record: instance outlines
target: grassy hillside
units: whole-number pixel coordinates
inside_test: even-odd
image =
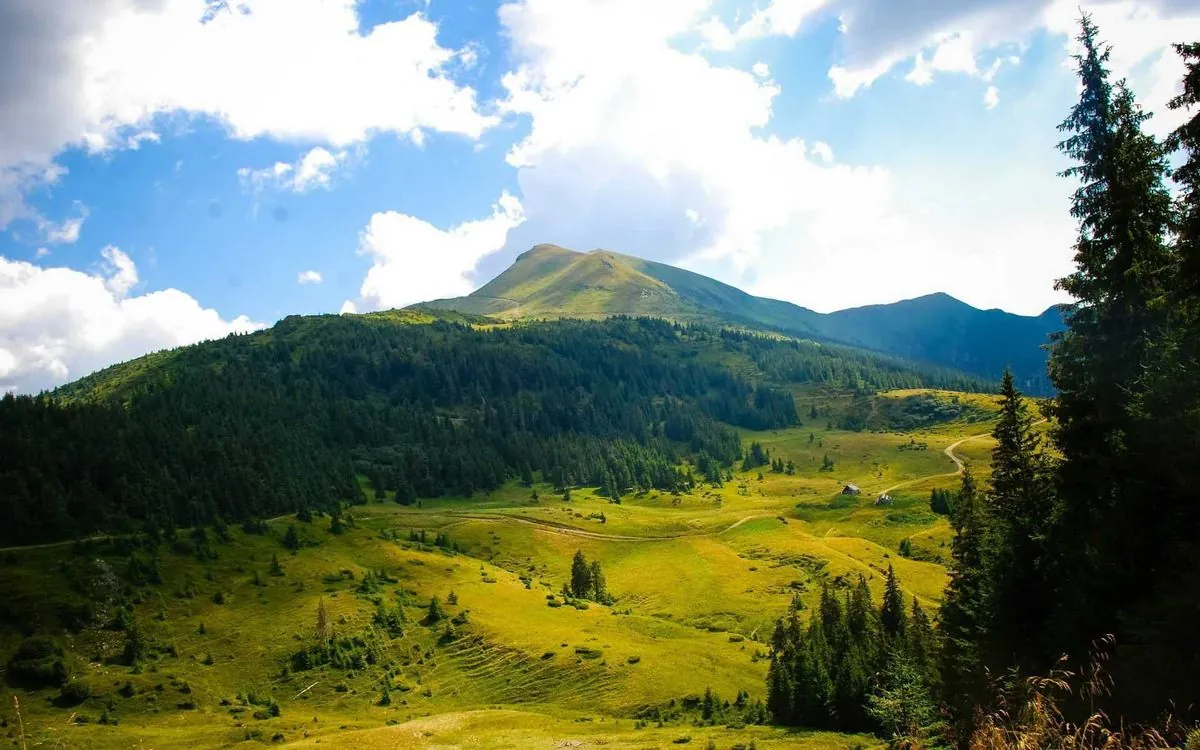
[[[878,600],[887,566],[895,565],[906,595],[935,606],[945,583],[946,520],[928,512],[928,487],[954,485],[956,463],[942,451],[965,438],[986,433],[994,417],[994,398],[918,390],[878,394],[878,413],[910,415],[914,397],[932,417],[907,431],[854,432],[817,425],[741,433],[745,446],[757,441],[796,469],[790,474],[758,466],[678,494],[653,490],[629,493],[617,505],[591,488],[575,488],[568,502],[538,475],[532,488],[511,480],[492,492],[399,505],[392,490],[342,513],[343,533],[333,533],[328,514],[306,522],[289,515],[259,526],[190,532],[156,543],[120,536],[104,541],[5,550],[0,585],[9,594],[0,613],[0,664],[7,664],[27,635],[49,633],[61,649],[71,690],[9,683],[0,699],[9,731],[18,725],[11,697],[18,697],[27,744],[66,747],[218,747],[275,744],[300,747],[569,747],[575,742],[623,747],[674,746],[845,748],[878,744],[872,738],[739,725],[734,707],[718,722],[703,719],[700,700],[708,688],[732,704],[741,690],[748,705],[763,698],[769,628],[796,595],[815,608],[821,584],[842,587],[863,574]],[[576,550],[602,563],[613,605],[565,605],[560,594]],[[324,605],[345,665],[297,663],[296,654],[318,648],[317,609]],[[813,391],[809,397],[823,419],[836,416],[837,394]],[[375,618],[381,606],[404,617],[391,632]],[[444,606],[446,620],[424,623],[433,596]],[[846,481],[864,488],[861,497],[839,494]],[[290,526],[302,543],[294,553],[284,543]],[[874,504],[883,490],[897,495],[891,507]],[[125,657],[131,639],[141,643],[134,665]],[[898,554],[905,539],[917,542],[911,558]]]
[[[108,369],[47,397],[0,399],[0,503],[9,545],[0,551],[0,707],[14,745],[74,747],[387,746],[569,747],[574,745],[846,748],[878,744],[870,738],[762,726],[769,637],[775,622],[795,601],[812,610],[824,588],[845,591],[862,577],[878,601],[889,565],[898,571],[905,596],[933,608],[944,588],[949,524],[929,509],[929,489],[955,485],[957,464],[945,449],[991,429],[995,397],[923,388],[930,385],[985,386],[968,376],[829,344],[649,319],[497,323],[496,319],[419,308],[360,316],[291,317],[267,331],[167,352]],[[577,551],[602,569],[610,596],[589,602],[563,593]],[[428,620],[435,596],[444,614]],[[852,481],[863,495],[840,493]],[[605,256],[584,256],[602,270]]]
[[[787,302],[756,297],[707,277],[671,266],[607,251],[578,253],[553,245],[539,245],[519,256],[510,268],[469,296],[422,303],[426,307],[495,316],[502,319],[575,317],[595,318],[613,315],[649,315],[676,320],[738,325],[837,342],[998,379],[1006,366],[1012,369],[1022,387],[1032,393],[1048,393],[1044,350],[1049,334],[1062,328],[1061,316],[1055,307],[1036,317],[1014,315],[998,310],[979,310],[941,293],[892,304],[867,306],[824,315]]]

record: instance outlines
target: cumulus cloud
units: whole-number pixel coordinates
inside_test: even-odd
[[[988,110],[995,108],[999,103],[999,93],[996,86],[989,86],[986,90],[983,98],[985,106]]]
[[[510,150],[507,161],[516,168],[527,221],[510,233],[510,252],[544,240],[583,250],[604,247],[688,267],[763,294],[826,310],[950,289],[974,304],[999,304],[1025,312],[1037,312],[1060,298],[1050,283],[1069,266],[1072,225],[1066,206],[1067,189],[1054,178],[1058,163],[1022,164],[989,174],[989,190],[924,162],[919,170],[900,173],[881,165],[838,162],[830,144],[767,135],[780,85],[770,79],[714,63],[702,53],[681,50],[673,41],[708,17],[704,2],[655,3],[651,22],[623,40],[622,55],[614,58],[602,40],[624,28],[627,15],[644,4],[628,0],[524,0],[503,5],[499,15],[509,33],[517,66],[503,81],[508,93],[504,108],[530,118],[530,133]],[[968,58],[951,46],[938,61],[940,67],[966,69]],[[1034,187],[1018,185],[1032,167],[1049,177]],[[1000,263],[1022,272],[998,275],[987,270]],[[484,261],[488,272],[499,270],[498,256]],[[1020,227],[997,217],[1021,216]],[[1042,285],[1031,292],[1031,276]],[[850,76],[846,86],[862,86]],[[972,200],[986,193],[992,201]]]
[[[135,263],[120,249],[109,246],[102,251],[103,263],[96,274],[59,267],[48,267],[0,257],[0,391],[33,392],[63,384],[102,367],[152,351],[254,330],[263,327],[244,316],[225,321],[216,310],[203,308],[194,298],[174,288],[137,295],[129,294],[139,282]]]
[[[270,167],[255,169],[245,167],[238,169],[238,176],[243,188],[255,192],[259,192],[268,187],[302,193],[315,188],[330,189],[332,173],[346,162],[348,154],[344,149],[333,154],[323,147],[317,146],[302,155],[295,163],[277,162]]]
[[[510,231],[525,220],[521,201],[504,191],[487,218],[462,223],[447,230],[442,230],[419,218],[393,211],[375,213],[361,234],[359,252],[372,258],[373,264],[360,287],[360,300],[344,302],[341,313],[400,307],[421,301],[467,294],[474,288],[467,276],[484,256],[503,247]]]
[[[742,24],[732,27],[713,17],[697,25],[696,30],[711,48],[729,49],[741,42],[770,35],[795,36],[822,18],[835,15],[839,19],[841,59],[827,71],[837,97],[853,97],[907,59],[914,62],[905,79],[917,85],[929,85],[938,73],[968,75],[990,83],[1002,65],[1020,62],[1011,49],[1027,44],[1032,34],[1039,30],[1074,38],[1080,11],[1092,13],[1107,40],[1117,46],[1112,62],[1118,76],[1127,76],[1152,109],[1161,110],[1182,76],[1182,63],[1166,48],[1169,43],[1196,38],[1200,31],[1200,8],[1187,0],[930,0],[917,4],[882,0],[771,0]]]
[[[474,139],[498,120],[479,111],[474,90],[453,81],[453,72],[475,54],[443,47],[437,41],[437,26],[421,12],[360,32],[355,0],[242,0],[236,4],[200,0],[15,0],[0,4],[0,226],[31,213],[22,198],[30,185],[44,179],[56,153],[73,144],[96,150],[120,147],[134,148],[157,137],[148,126],[158,114],[177,112],[207,116],[223,122],[234,137],[248,139],[262,136],[343,147],[384,131],[410,136],[419,131],[453,133]]]
[[[708,47],[718,50],[732,49],[738,43],[773,35],[795,36],[806,22],[825,7],[832,4],[831,0],[773,0],[764,7],[754,11],[748,20],[733,29],[715,17],[708,19],[700,25],[699,30]]]
[[[309,284],[318,284],[322,283],[323,279],[322,275],[318,272],[314,270],[301,271],[297,276],[297,283],[302,285]]]

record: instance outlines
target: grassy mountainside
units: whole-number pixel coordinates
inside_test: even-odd
[[[485,319],[412,310],[359,316],[289,317],[269,330],[158,354],[108,369],[45,398],[0,398],[0,511],[9,522],[0,531],[0,542],[49,541],[104,530],[242,521],[359,500],[356,471],[413,503],[419,498],[487,491],[537,470],[558,484],[598,486],[609,480],[625,487],[678,491],[696,482],[678,468],[684,458],[704,454],[710,474],[742,457],[733,427],[770,430],[800,422],[792,390],[808,383],[856,392],[855,409],[864,410],[874,390],[909,387],[986,388],[986,384],[963,375],[835,347],[640,318],[548,322],[514,326],[478,325]],[[864,429],[865,417],[845,426]]]
[[[167,747],[571,747],[598,744],[620,748],[687,746],[841,749],[849,746],[880,747],[875,738],[741,724],[739,707],[763,700],[770,626],[797,596],[814,611],[822,584],[842,588],[862,574],[879,601],[888,564],[895,566],[907,597],[933,607],[941,597],[950,530],[945,518],[928,512],[928,488],[953,486],[956,466],[943,449],[991,429],[995,398],[924,390],[878,394],[880,415],[903,414],[921,423],[901,432],[852,432],[829,426],[841,404],[836,395],[814,390],[806,399],[819,413],[812,426],[739,432],[745,443],[759,442],[795,472],[734,468],[730,479],[675,494],[656,490],[629,492],[618,505],[590,488],[576,488],[568,502],[538,472],[530,488],[513,479],[490,492],[423,500],[420,505],[401,505],[392,489],[378,494],[364,477],[369,503],[344,509],[335,534],[330,515],[288,516],[241,528],[183,530],[161,541],[123,536],[88,543],[5,550],[0,570],[0,665],[8,665],[31,633],[52,638],[49,662],[62,661],[64,683],[30,684],[7,674],[0,696],[9,731],[23,732],[30,744],[70,748]],[[561,594],[577,549],[603,566],[614,603],[564,604]],[[316,611],[326,609],[338,658],[322,663]],[[730,706],[705,719],[702,698],[707,688]],[[446,619],[427,622],[432,597],[441,601]],[[862,497],[840,495],[845,481],[863,487]],[[887,507],[873,502],[885,490],[896,499]],[[979,438],[967,442],[980,454],[989,441]],[[296,528],[297,547],[287,546],[288,528]],[[21,730],[11,705],[19,698]]]
[[[756,297],[704,276],[664,264],[606,251],[578,253],[553,245],[539,245],[519,256],[510,268],[469,296],[422,303],[427,307],[496,316],[504,319],[574,317],[592,318],[624,314],[649,315],[678,320],[736,324],[838,342],[997,379],[1007,365],[1012,368],[1023,388],[1032,393],[1049,392],[1043,347],[1050,333],[1062,329],[1061,317],[1054,307],[1037,317],[1017,316],[998,310],[981,311],[941,293],[887,305],[877,305],[823,314],[786,302]]]
[[[889,564],[898,570],[906,597],[930,608],[942,597],[950,525],[929,510],[929,489],[954,485],[956,465],[942,450],[990,429],[995,397],[927,389],[988,387],[970,376],[839,346],[651,318],[499,323],[491,318],[413,309],[368,315],[291,317],[269,330],[161,353],[105,370],[46,397],[0,399],[0,503],[4,540],[0,555],[0,704],[15,743],[83,748],[282,745],[301,747],[542,747],[593,743],[628,748],[684,744],[825,750],[878,745],[872,738],[763,726],[768,643],[773,622],[796,601],[816,609],[822,588],[844,589],[863,577],[878,600]],[[602,567],[610,600],[565,598],[576,551]],[[842,496],[847,481],[864,488],[863,496]],[[881,491],[894,494],[891,506],[873,503]],[[435,621],[428,615],[435,596],[444,614]]]

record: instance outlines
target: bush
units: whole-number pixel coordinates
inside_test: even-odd
[[[68,676],[63,650],[56,642],[46,636],[34,636],[23,641],[9,662],[7,673],[9,681],[14,684],[32,688],[60,686],[67,684]]]
[[[67,707],[76,706],[91,697],[92,693],[91,687],[77,680],[72,680],[64,685],[55,700],[55,705],[62,707]]]

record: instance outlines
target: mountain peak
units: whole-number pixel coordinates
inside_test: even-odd
[[[429,307],[508,319],[577,317],[596,318],[617,315],[636,315],[760,329],[844,344],[997,378],[1006,366],[1011,367],[1028,393],[1046,392],[1045,355],[1041,348],[1050,332],[1063,327],[1057,316],[1025,317],[997,310],[983,311],[942,292],[890,304],[871,305],[823,315],[788,302],[757,297],[700,274],[600,248],[583,253],[544,242],[521,254],[510,267],[469,296],[426,303]]]
[[[528,260],[551,256],[560,256],[565,255],[569,256],[580,255],[576,251],[570,250],[554,244],[548,243],[539,243],[517,256],[516,261]]]

